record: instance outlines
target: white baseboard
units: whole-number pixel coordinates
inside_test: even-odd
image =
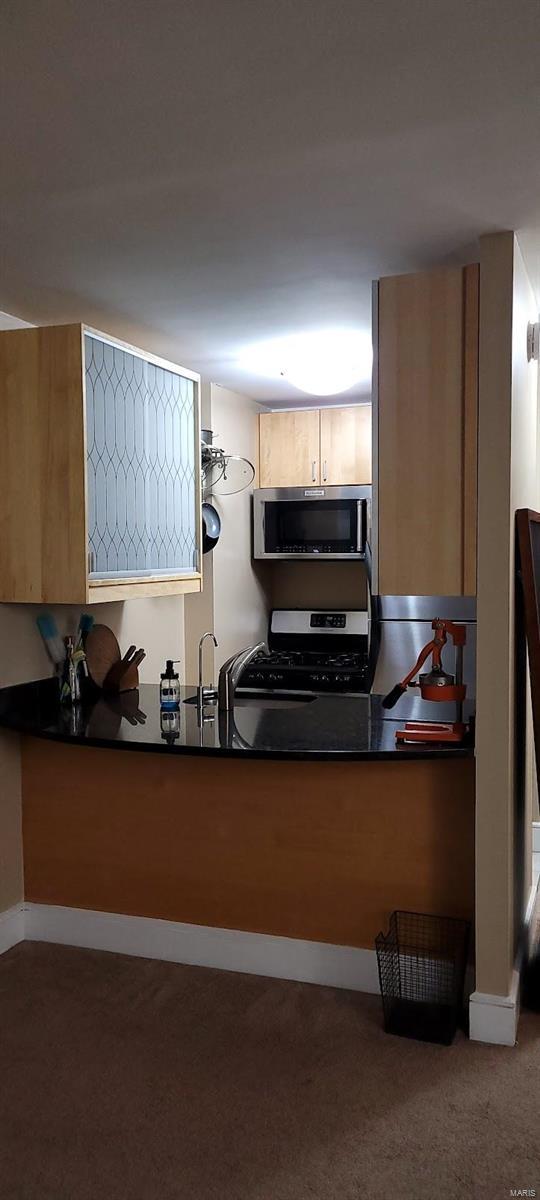
[[[519,1010],[519,971],[513,970],[511,992],[506,996],[501,996],[478,992],[472,992],[469,1003],[470,1039],[501,1045],[513,1046],[516,1041]]]
[[[379,990],[376,953],[370,950],[270,935],[187,924],[158,919],[46,905],[27,903],[25,907],[25,934],[27,939],[101,950],[195,965],[361,991],[376,994]]]
[[[0,954],[3,954],[13,946],[24,940],[25,934],[25,914],[23,902],[22,902],[0,913]]]
[[[539,884],[538,880],[531,887],[525,912],[523,934],[520,948],[512,975],[512,985],[508,996],[492,995],[475,991],[469,997],[469,1035],[471,1039],[496,1044],[512,1046],[516,1043],[520,1004],[520,981],[524,958],[531,954],[534,931],[533,917],[535,910]]]
[[[377,994],[379,990],[376,954],[370,950],[250,932],[202,926],[157,919],[48,905],[27,903],[0,916],[0,952],[24,939],[54,943],[284,979]],[[519,973],[516,969],[513,974],[512,987],[508,997],[473,992],[470,998],[470,1037],[474,1040],[510,1046],[515,1044],[519,1006]]]
[[[540,853],[540,822],[533,822],[533,832],[532,845],[533,853]]]

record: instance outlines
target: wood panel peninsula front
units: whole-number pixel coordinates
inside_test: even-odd
[[[118,701],[100,701],[84,708],[76,720],[58,706],[53,680],[0,691],[0,725],[21,732],[25,896],[27,901],[277,935],[369,949],[394,908],[472,918],[474,906],[474,761],[471,749],[395,749],[395,722],[382,719],[377,697],[323,697],[287,708],[267,709],[250,700],[201,728],[195,704],[182,703],[177,737],[161,729],[157,688],[148,685]]]

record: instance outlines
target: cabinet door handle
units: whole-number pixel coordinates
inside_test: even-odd
[[[312,482],[315,483],[316,481],[316,460],[312,460]]]
[[[323,465],[323,481],[326,482],[327,478],[327,460],[324,460]]]

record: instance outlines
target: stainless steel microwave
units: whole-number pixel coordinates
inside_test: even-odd
[[[256,489],[253,495],[253,551],[255,559],[304,559],[309,558],[322,560],[365,559],[370,533],[371,486],[316,486],[301,488]]]

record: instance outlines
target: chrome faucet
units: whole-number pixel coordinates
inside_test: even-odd
[[[199,643],[199,657],[198,668],[199,679],[197,696],[200,705],[207,703],[215,703],[217,696],[217,689],[213,686],[203,686],[203,652],[205,639],[209,637],[213,639],[214,646],[218,648],[218,642],[213,632],[207,631],[201,637]]]
[[[261,641],[255,645],[245,648],[229,658],[220,668],[218,687],[218,705],[221,710],[228,710],[234,708],[234,697],[239,678],[242,672],[249,664],[258,652],[262,651],[268,653],[265,641]]]

